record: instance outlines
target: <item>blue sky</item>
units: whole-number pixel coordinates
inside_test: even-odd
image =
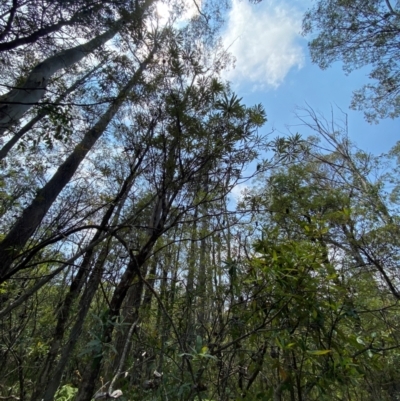
[[[318,66],[311,63],[307,46],[307,39],[301,36],[301,22],[304,11],[312,2],[293,0],[264,0],[258,4],[252,4],[246,0],[234,0],[223,35],[224,42],[236,59],[236,66],[223,76],[232,82],[232,88],[248,104],[263,103],[269,119],[262,131],[266,133],[274,129],[281,135],[289,132],[287,126],[291,126],[290,130],[305,135],[311,134],[309,130],[299,126],[294,114],[296,107],[304,107],[306,103],[329,118],[332,107],[340,118],[340,110],[335,110],[337,104],[348,115],[349,135],[351,140],[363,150],[376,154],[386,152],[400,139],[399,120],[381,120],[378,125],[370,125],[364,119],[363,113],[349,109],[352,92],[368,82],[368,68],[354,72],[347,77],[343,71],[339,62],[326,70],[321,70]]]

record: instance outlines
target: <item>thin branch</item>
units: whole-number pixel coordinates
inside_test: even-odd
[[[132,335],[134,330],[137,325],[139,318],[131,325],[131,326],[129,330],[127,339],[125,343],[124,348],[122,353],[117,371],[110,384],[109,387],[108,393],[112,395],[113,389],[113,387],[117,379],[121,374],[122,370],[127,354],[131,340]]]
[[[13,4],[11,9],[10,10],[10,14],[8,19],[7,24],[4,30],[0,35],[0,40],[2,40],[7,34],[10,31],[12,23],[14,19],[15,13],[18,7],[18,0],[13,0]],[[1,396],[0,399],[2,398]]]
[[[49,105],[54,106],[70,106],[85,107],[89,107],[102,104],[109,103],[116,100],[117,99],[116,97],[112,97],[102,101],[91,103],[78,103],[70,102],[66,103],[58,102],[59,103],[53,102],[44,102],[40,103],[36,102],[20,102],[4,101],[0,101],[0,104],[4,104],[8,105],[12,104],[14,105],[45,106]]]
[[[400,16],[400,13],[393,9],[393,8],[389,0],[385,0],[386,4],[389,9],[391,13],[397,16]]]
[[[197,0],[193,0],[194,3],[196,8],[197,8],[199,14],[204,17],[207,23],[209,23],[209,17],[201,11],[200,7],[199,6],[196,1]]]

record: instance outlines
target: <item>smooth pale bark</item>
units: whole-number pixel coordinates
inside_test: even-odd
[[[37,123],[45,117],[50,114],[50,109],[45,109],[40,111],[37,115],[26,124],[1,148],[0,153],[0,160],[4,159],[12,148],[23,136],[26,133],[33,128],[36,123]],[[95,72],[105,63],[101,63],[95,67],[86,74],[81,78],[79,79],[56,99],[54,102],[55,104],[59,103],[78,88]]]
[[[125,16],[114,22],[109,30],[98,36],[86,43],[60,52],[48,58],[34,67],[28,76],[25,82],[20,88],[12,90],[0,97],[0,137],[13,125],[19,122],[21,118],[32,106],[37,104],[43,97],[45,93],[47,84],[53,75],[58,71],[69,67],[80,61],[111,39],[119,32],[125,22],[134,17],[134,14],[140,13],[143,9],[133,14]],[[155,0],[149,0],[145,2],[144,7],[148,8]]]
[[[13,125],[19,122],[21,118],[31,107],[39,102],[44,96],[48,82],[55,73],[62,69],[67,68],[80,61],[89,54],[112,38],[119,30],[118,25],[122,24],[122,20],[118,20],[111,29],[93,39],[89,42],[61,52],[47,59],[39,64],[31,71],[24,84],[20,88],[11,90],[0,98],[0,135],[2,135]]]
[[[88,153],[104,132],[110,122],[135,86],[141,78],[143,72],[152,59],[159,45],[155,45],[151,52],[113,102],[91,130],[86,132],[81,142],[77,145],[73,151],[61,165],[53,176],[48,182],[37,194],[33,201],[24,211],[11,230],[0,244],[0,277],[6,274],[14,260],[18,255],[19,250],[23,247],[38,227],[46,214],[60,193],[69,182]]]

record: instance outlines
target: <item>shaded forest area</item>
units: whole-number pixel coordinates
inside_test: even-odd
[[[44,401],[137,400],[226,401],[230,400],[293,401],[319,400],[394,401],[400,398],[399,221],[400,184],[399,177],[400,145],[377,157],[352,145],[345,115],[327,120],[310,107],[298,111],[299,134],[275,138],[260,129],[268,119],[262,105],[246,106],[220,74],[233,63],[219,37],[228,5],[221,1],[170,1],[134,0],[8,0],[0,3],[0,400]],[[354,95],[352,107],[364,110],[369,121],[398,116],[400,101],[398,58],[400,10],[388,1],[320,0],[303,18],[304,33],[318,33],[309,44],[313,60],[323,68],[340,58],[348,70],[372,64],[371,78],[379,83],[367,85]],[[231,193],[244,189],[236,201]]]

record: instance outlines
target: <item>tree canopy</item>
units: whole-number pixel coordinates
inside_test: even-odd
[[[303,34],[314,34],[309,44],[312,61],[324,69],[336,61],[342,61],[344,70],[348,73],[356,69],[366,66],[370,69],[369,76],[372,81],[355,92],[351,104],[352,109],[365,110],[365,115],[368,121],[375,122],[379,119],[388,117],[393,118],[400,116],[400,68],[399,64],[400,12],[399,3],[388,0],[320,0],[304,15],[303,28]]]
[[[169,19],[160,18],[156,0],[86,2],[11,0],[0,5],[1,98],[0,115],[0,399],[27,401],[154,400],[204,401],[255,400],[292,401],[315,400],[396,401],[400,389],[399,286],[399,146],[378,158],[352,145],[346,125],[326,120],[310,107],[297,115],[306,132],[274,139],[260,130],[268,119],[262,104],[246,105],[220,73],[233,61],[218,39],[225,3],[217,0],[196,4],[194,15],[189,14],[187,1],[166,1]],[[245,187],[235,204],[231,193]]]

